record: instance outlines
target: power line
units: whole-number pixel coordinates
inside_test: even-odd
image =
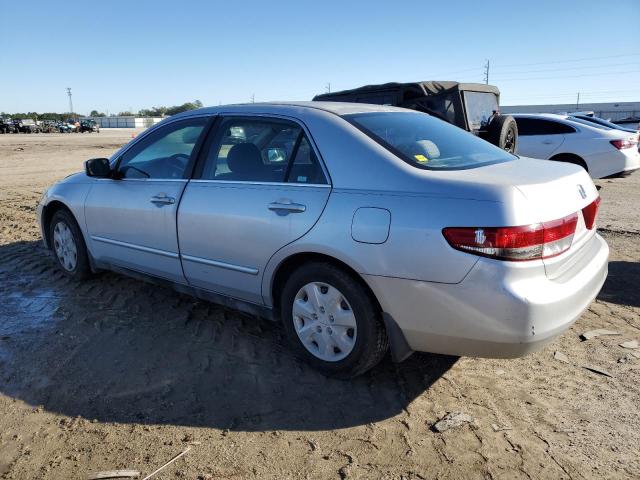
[[[586,57],[574,59],[564,60],[558,60],[543,62],[530,63],[514,64],[502,65],[500,68],[541,65],[563,63],[571,63],[590,60],[608,59],[613,58],[631,57],[640,56],[640,53],[635,53],[631,54],[626,54],[612,55],[597,57]]]
[[[564,68],[559,68],[532,70],[528,70],[515,72],[505,72],[506,75],[517,75],[529,73],[539,73],[546,72],[563,71],[578,70],[600,68],[604,68],[624,66],[632,65],[636,66],[640,66],[640,62],[626,62],[624,63],[612,64],[592,66],[593,65],[584,66],[580,66]]]
[[[549,77],[545,76],[539,77],[530,77],[508,78],[502,78],[494,79],[494,81],[501,82],[521,81],[526,80],[549,80],[556,79],[577,78],[597,76],[610,75],[608,76],[640,72],[640,70],[627,70],[629,71],[608,72],[604,72],[587,74],[573,75],[561,76]]]

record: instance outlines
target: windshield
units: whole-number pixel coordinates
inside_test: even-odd
[[[465,103],[470,130],[478,130],[486,127],[492,115],[499,110],[497,97],[494,93],[484,92],[464,91],[463,95]]]
[[[423,113],[415,112],[378,112],[346,115],[344,117],[390,151],[413,166],[424,169],[451,170],[474,168],[484,165],[509,161],[518,158],[497,147],[457,127]]]

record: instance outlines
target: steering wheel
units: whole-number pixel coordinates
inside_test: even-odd
[[[169,167],[168,175],[172,178],[182,178],[183,175],[188,162],[190,159],[190,155],[182,153],[177,153],[167,158],[167,163]]]

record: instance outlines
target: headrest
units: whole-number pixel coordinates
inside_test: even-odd
[[[253,172],[256,174],[265,168],[259,149],[252,143],[242,143],[233,146],[229,151],[227,155],[227,162],[229,170],[234,173],[245,174]]]

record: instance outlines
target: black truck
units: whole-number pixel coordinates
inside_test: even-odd
[[[314,97],[313,101],[331,101],[364,103],[396,106],[424,112],[455,125],[478,136],[511,153],[516,151],[518,135],[517,125],[513,117],[508,115],[501,115],[499,109],[499,90],[496,86],[474,83],[462,83],[451,81],[425,81],[409,83],[391,83],[365,86],[349,90],[321,94]]]

